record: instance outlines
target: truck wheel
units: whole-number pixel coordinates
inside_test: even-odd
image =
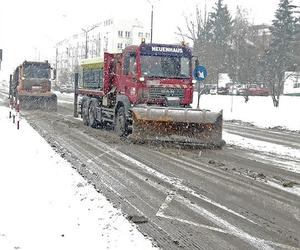
[[[89,123],[89,105],[90,101],[89,98],[83,98],[82,101],[81,107],[82,117],[84,125],[87,125],[88,127]]]
[[[115,133],[119,136],[121,137],[126,135],[127,131],[127,124],[126,120],[125,111],[124,107],[119,107],[119,108],[116,115],[116,120],[114,128]]]
[[[97,120],[96,119],[97,111],[96,109],[98,105],[98,100],[94,98],[92,98],[90,102],[88,111],[89,125],[90,126],[94,128],[96,128],[98,124]]]

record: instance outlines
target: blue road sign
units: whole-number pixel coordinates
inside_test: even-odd
[[[203,66],[199,66],[201,65],[197,66],[194,70],[193,74],[195,79],[198,81],[202,81],[206,78],[208,73],[207,72],[206,68]]]

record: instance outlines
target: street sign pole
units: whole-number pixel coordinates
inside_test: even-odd
[[[197,101],[197,109],[201,108],[200,107],[200,103],[201,89],[201,83],[207,76],[207,71],[205,67],[197,65],[194,70],[193,74],[195,79],[196,79],[197,83],[198,100]]]
[[[200,99],[200,81],[197,81],[197,88],[198,96],[197,105],[197,109],[199,109]]]

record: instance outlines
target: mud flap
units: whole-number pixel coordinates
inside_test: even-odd
[[[133,123],[132,132],[130,139],[136,142],[155,141],[176,143],[194,146],[209,147],[221,147],[225,144],[222,138],[222,124],[223,122],[222,111],[218,112],[213,112],[206,110],[200,110],[188,108],[149,107],[145,106],[146,107],[136,107],[132,108]]]

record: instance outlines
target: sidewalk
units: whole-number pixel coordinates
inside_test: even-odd
[[[146,239],[134,226],[122,216],[121,212],[113,207],[104,196],[98,193],[72,168],[70,164],[56,154],[39,134],[30,127],[25,120],[21,120],[19,131],[8,117],[8,108],[0,107],[0,250],[10,249],[48,250],[103,249],[154,249],[150,240]]]

